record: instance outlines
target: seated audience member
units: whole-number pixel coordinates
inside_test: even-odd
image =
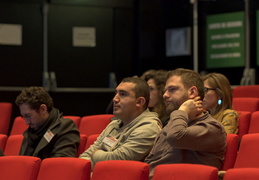
[[[144,79],[145,81],[145,78],[149,75],[154,74],[158,71],[154,69],[150,69],[146,71],[138,78]],[[137,77],[137,76],[136,75],[136,77]]]
[[[145,71],[140,77],[136,75],[132,76],[135,78],[140,78],[145,80],[146,76],[150,74],[152,74],[156,72],[156,70],[152,69]],[[113,100],[111,100],[108,105],[106,109],[106,114],[112,114],[113,112]]]
[[[166,109],[165,102],[163,98],[163,94],[165,85],[165,80],[167,71],[163,70],[157,70],[156,72],[148,74],[145,79],[147,82],[149,86],[150,90],[150,99],[148,107],[149,107],[150,111],[158,113],[160,119],[163,125],[163,127],[166,125],[169,119],[169,115],[167,114]]]
[[[76,157],[77,152],[80,141],[80,137],[78,129],[74,122],[70,119],[64,119],[58,109],[53,107],[53,100],[45,89],[41,87],[30,87],[23,90],[17,97],[15,102],[19,107],[21,115],[24,119],[26,124],[29,125],[28,129],[23,133],[24,137],[20,151],[19,155],[29,156],[33,156],[38,157],[42,159],[54,157]]]
[[[193,70],[179,68],[168,72],[166,80],[165,92],[163,96],[166,102],[166,110],[170,115],[170,119],[167,125],[162,130],[156,139],[153,148],[144,161],[150,165],[150,178],[152,178],[154,171],[154,169],[157,165],[164,164],[185,163],[211,165],[220,169],[223,161],[226,144],[226,133],[222,124],[213,118],[211,116],[207,111],[204,111],[202,104],[202,100],[204,96],[204,85],[201,76]]]
[[[117,86],[113,100],[114,104],[113,109],[113,113],[117,119],[115,119],[107,126],[94,143],[78,157],[84,159],[91,160],[93,167],[98,161],[111,160],[128,160],[143,161],[150,151],[153,146],[155,139],[161,130],[162,125],[156,113],[148,111],[148,105],[150,96],[148,84],[142,78],[124,78],[121,83]]]
[[[227,133],[233,134],[237,134],[238,130],[238,114],[232,107],[232,93],[231,86],[228,79],[222,74],[218,73],[210,73],[208,74],[203,76],[204,85],[205,89],[205,96],[203,100],[203,107],[207,110],[208,110],[212,117],[216,119],[223,124],[224,127]]]

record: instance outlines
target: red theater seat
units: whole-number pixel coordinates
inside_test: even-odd
[[[259,111],[254,112],[252,113],[249,127],[249,131],[248,132],[249,134],[254,133],[259,133]]]
[[[78,148],[77,155],[75,156],[80,157],[78,156],[84,152],[87,139],[87,136],[83,134],[80,134],[80,143]]]
[[[14,120],[11,130],[10,135],[16,135],[23,134],[23,133],[28,127],[29,126],[25,124],[25,120],[20,116],[17,116]]]
[[[74,121],[77,127],[79,128],[80,123],[81,119],[81,118],[82,117],[78,116],[67,115],[62,117],[66,119],[67,118],[68,118]]]
[[[234,98],[235,97],[255,97],[259,98],[259,85],[245,85],[243,86],[238,86],[234,88],[232,92]]]
[[[6,143],[8,136],[4,134],[0,134],[0,147],[2,150],[2,152],[4,152],[6,144]]]
[[[23,135],[12,135],[7,138],[6,146],[5,147],[4,154],[8,156],[14,156],[19,155],[20,150],[23,139],[24,138]]]
[[[215,167],[198,164],[162,164],[164,165],[159,165],[155,167],[154,174],[152,180],[190,180],[194,179],[199,180],[218,180],[218,169]]]
[[[115,116],[111,114],[101,114],[99,115],[91,115],[82,117],[79,128],[80,133],[88,136],[94,134],[100,134],[106,127],[111,121],[111,118]]]
[[[235,162],[236,160],[238,149],[239,139],[238,135],[234,134],[227,134],[227,138],[226,141],[227,143],[226,150],[223,163],[222,170],[226,171],[227,170],[234,167]]]
[[[245,134],[242,138],[240,144],[239,149],[234,167],[235,168],[251,168],[251,167],[255,168],[259,168],[259,133],[255,133],[257,134]]]
[[[116,180],[120,179],[125,180],[148,180],[149,178],[149,165],[143,162],[136,161],[120,160],[110,160],[108,161],[103,161],[97,162],[94,168],[92,175],[92,180]]]
[[[87,141],[85,146],[85,150],[87,150],[93,143],[94,145],[95,140],[96,141],[100,134],[96,134],[88,136]]]
[[[230,169],[226,171],[224,178],[224,180],[258,180],[259,178],[259,168],[233,168],[235,169]]]
[[[58,158],[47,158],[42,161],[41,166],[37,180],[90,180],[91,166],[91,162],[87,160],[83,159],[67,157],[60,157]]]
[[[37,180],[38,173],[40,168],[41,161],[40,158],[31,156],[4,156],[0,157],[0,173],[1,171],[0,179],[2,180]]]
[[[12,103],[6,102],[0,102],[0,134],[6,134],[6,136],[9,132],[9,128],[11,123],[12,107],[13,107]]]
[[[252,113],[252,112],[259,111],[259,98],[249,97],[235,97],[237,98],[233,98],[233,108],[237,111],[248,111]]]
[[[251,119],[251,115],[252,113],[248,111],[237,111],[239,115],[238,126],[238,135],[240,139],[241,139],[243,135],[248,133]]]

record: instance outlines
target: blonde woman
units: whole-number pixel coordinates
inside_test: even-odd
[[[238,130],[238,113],[233,109],[232,104],[232,91],[231,86],[228,79],[222,74],[218,73],[210,73],[208,74],[203,76],[204,85],[205,89],[205,96],[203,100],[203,107],[207,110],[209,111],[212,116],[223,124],[225,129],[226,133],[233,134],[237,134]]]

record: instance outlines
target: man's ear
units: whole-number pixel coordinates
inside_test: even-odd
[[[41,111],[39,112],[46,113],[47,111],[47,106],[45,104],[41,104],[39,110]]]
[[[139,107],[143,107],[146,101],[144,97],[139,97],[137,101],[137,102],[136,106]]]
[[[192,99],[198,96],[198,90],[196,86],[192,86],[189,90],[189,98]]]

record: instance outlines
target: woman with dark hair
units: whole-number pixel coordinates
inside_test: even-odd
[[[166,108],[165,103],[163,97],[164,90],[165,86],[166,76],[167,71],[163,70],[158,70],[154,72],[147,75],[145,78],[149,86],[150,90],[150,101],[148,106],[150,110],[157,113],[164,127],[166,125],[169,119],[168,117],[169,117],[167,113],[166,112]]]

